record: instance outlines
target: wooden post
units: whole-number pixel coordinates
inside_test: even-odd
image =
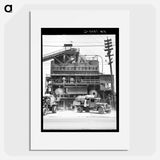
[[[109,40],[107,36],[107,40],[104,40],[105,44],[105,49],[103,50],[107,51],[107,53],[106,57],[110,58],[109,59],[109,63],[108,63],[110,66],[111,82],[111,86],[112,94],[112,104],[113,108],[115,108],[115,104],[114,89],[114,77],[112,69],[112,64],[113,62],[111,56],[114,56],[112,55],[114,54],[111,55],[111,50],[113,50],[112,45],[112,41],[110,38]]]

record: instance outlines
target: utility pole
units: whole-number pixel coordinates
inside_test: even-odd
[[[104,56],[107,57],[108,57],[109,61],[108,65],[110,65],[110,69],[111,79],[111,84],[112,96],[113,102],[112,103],[114,108],[115,108],[115,104],[114,91],[114,77],[112,68],[113,58],[113,56],[115,55],[111,54],[112,49],[113,51],[112,44],[112,39],[108,39],[108,38],[107,36],[107,40],[104,40],[104,44],[105,48],[104,51],[105,51],[108,53]]]

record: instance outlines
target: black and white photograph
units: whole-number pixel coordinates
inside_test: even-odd
[[[82,149],[84,150],[97,149],[128,149],[129,143],[129,53],[129,11],[112,11],[108,10],[95,12],[95,10],[87,11],[75,10],[64,13],[62,18],[61,10],[54,10],[52,11],[35,11],[31,13],[30,22],[30,37],[31,35],[30,47],[31,76],[30,94],[31,103],[30,112],[31,149],[58,150]],[[103,21],[102,17],[105,15],[108,21]]]
[[[97,131],[118,131],[118,113],[119,109],[118,102],[118,71],[119,67],[118,60],[119,53],[118,52],[118,38],[119,28],[51,28],[41,28],[41,70],[41,88],[42,92],[41,97],[41,129],[43,132],[48,131]]]

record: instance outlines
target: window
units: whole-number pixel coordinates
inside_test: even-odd
[[[91,99],[91,102],[94,102],[94,99]]]

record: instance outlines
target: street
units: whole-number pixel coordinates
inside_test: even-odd
[[[51,113],[50,113],[43,117],[43,124],[44,130],[51,129],[66,129],[68,130],[73,129],[77,130],[75,129],[116,129],[116,111],[112,110],[111,113],[107,114],[108,113],[103,114],[99,114],[99,113],[95,111],[91,111],[88,113],[84,112],[82,113],[78,113],[75,111],[56,111],[58,112],[53,114]]]

